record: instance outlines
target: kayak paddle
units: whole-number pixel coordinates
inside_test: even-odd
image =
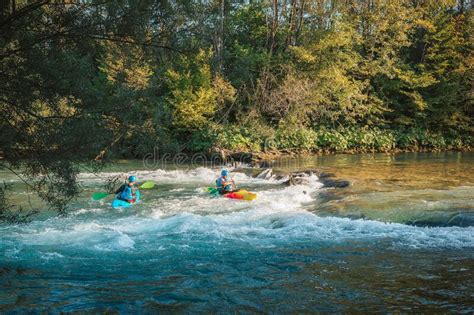
[[[96,201],[104,198],[110,194],[106,192],[94,192],[92,195],[92,199]]]
[[[96,201],[100,200],[108,196],[111,193],[103,192],[94,192],[92,195],[92,199]],[[153,181],[149,181],[144,183],[138,188],[145,189],[150,189],[154,187],[155,185],[155,183]]]
[[[138,188],[146,189],[150,189],[154,187],[155,185],[155,183],[153,181],[149,181],[144,183]]]

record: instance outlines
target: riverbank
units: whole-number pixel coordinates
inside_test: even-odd
[[[432,153],[455,152],[465,153],[474,152],[474,147],[465,147],[461,148],[433,149],[424,148],[416,150],[412,149],[401,149],[397,148],[387,151],[365,150],[360,150],[337,151],[325,150],[311,151],[297,150],[293,151],[289,150],[273,150],[257,152],[250,152],[232,151],[224,149],[217,150],[209,154],[211,158],[217,155],[221,161],[225,161],[231,163],[247,163],[254,167],[265,168],[270,167],[275,160],[279,159],[304,158],[308,158],[312,156],[320,156],[320,157],[332,155],[336,156],[341,155],[375,154],[379,153],[383,153],[392,155],[404,153]]]
[[[187,145],[187,149],[191,152],[204,152],[210,155],[218,155],[224,160],[232,160],[246,162],[264,161],[287,156],[304,155],[347,154],[374,153],[429,152],[453,151],[468,152],[473,151],[474,143],[472,135],[459,133],[454,131],[444,132],[418,128],[400,129],[383,129],[375,127],[329,129],[325,128],[313,129],[304,127],[284,128],[275,129],[254,127],[250,128],[233,126],[223,129],[219,125],[204,131],[195,133]]]

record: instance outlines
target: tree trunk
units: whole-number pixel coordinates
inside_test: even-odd
[[[216,43],[216,51],[218,66],[218,72],[222,74],[224,66],[223,64],[224,60],[223,61],[224,39],[224,26],[225,4],[225,0],[220,0],[219,3],[219,8],[218,29],[218,33]]]
[[[296,1],[298,0],[291,0],[290,16],[289,21],[289,26],[287,38],[287,46],[291,45],[292,41],[293,33],[295,28],[294,26],[296,17]]]
[[[273,14],[271,30],[271,35],[269,51],[271,55],[272,54],[274,50],[275,46],[275,39],[278,26],[278,0],[272,0],[272,6]]]
[[[295,34],[294,39],[293,45],[297,45],[299,35],[300,35],[303,24],[304,17],[305,5],[306,4],[305,0],[301,0],[300,4],[299,13],[299,18]]]

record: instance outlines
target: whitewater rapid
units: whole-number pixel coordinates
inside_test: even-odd
[[[281,181],[257,179],[243,173],[235,172],[233,177],[239,186],[257,192],[258,198],[251,202],[212,197],[203,189],[214,181],[218,170],[205,168],[182,171],[169,171],[161,170],[133,172],[142,180],[153,180],[158,184],[156,189],[143,192],[143,202],[129,209],[113,210],[108,201],[102,202],[89,201],[86,206],[74,211],[67,217],[54,217],[40,221],[35,221],[27,225],[1,227],[2,245],[6,257],[17,260],[36,251],[42,260],[63,259],[70,248],[80,249],[92,254],[107,251],[144,251],[173,245],[159,240],[173,235],[185,242],[199,239],[209,243],[231,242],[244,243],[253,247],[264,247],[295,243],[310,243],[339,244],[349,241],[357,241],[361,243],[373,243],[382,242],[387,246],[395,248],[474,248],[474,227],[420,227],[394,223],[385,223],[373,220],[353,219],[334,217],[321,217],[310,210],[317,204],[322,185],[316,176],[311,176],[307,185],[286,187]],[[92,182],[98,180],[96,176],[85,173],[80,175],[80,181]],[[119,175],[118,173],[101,173],[100,178],[107,178]]]
[[[474,256],[474,226],[426,227],[367,219],[342,217],[326,204],[337,203],[339,211],[347,200],[360,202],[350,205],[355,208],[365,206],[357,198],[372,200],[366,192],[353,197],[350,190],[331,201],[326,196],[331,189],[325,188],[317,176],[311,176],[305,185],[287,187],[281,180],[252,178],[249,170],[231,172],[238,186],[257,193],[257,199],[250,202],[211,196],[204,188],[212,185],[220,169],[200,167],[193,169],[90,173],[83,173],[78,177],[85,193],[71,206],[68,216],[43,215],[24,225],[0,225],[0,312],[26,313],[31,312],[85,312],[102,313],[112,310],[127,314],[132,310],[142,310],[146,313],[173,312],[209,313],[217,309],[223,313],[248,312],[288,313],[296,311],[350,312],[353,308],[370,312],[383,310],[396,312],[409,303],[412,311],[450,309],[462,312],[469,311],[472,264]],[[155,189],[142,190],[142,202],[126,209],[112,209],[110,204],[112,197],[98,202],[90,199],[92,192],[102,190],[106,180],[118,176],[124,177],[130,173],[139,177],[139,181],[156,181]],[[377,192],[372,207],[384,206],[384,200],[402,201],[397,194]],[[448,282],[454,284],[448,290],[438,291]],[[414,297],[423,302],[413,305]],[[467,202],[466,195],[455,191]],[[418,203],[400,203],[409,207]],[[446,302],[455,300],[455,308]]]

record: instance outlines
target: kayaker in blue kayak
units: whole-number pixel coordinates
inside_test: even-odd
[[[138,191],[136,187],[134,187],[134,185],[136,181],[136,177],[132,175],[128,177],[128,179],[127,183],[123,184],[115,193],[117,199],[131,203],[134,203],[136,200],[136,192]]]
[[[235,188],[235,183],[233,179],[228,179],[229,174],[228,170],[225,169],[221,171],[221,175],[220,177],[216,179],[216,186],[220,194],[225,194],[231,192],[233,192]]]

